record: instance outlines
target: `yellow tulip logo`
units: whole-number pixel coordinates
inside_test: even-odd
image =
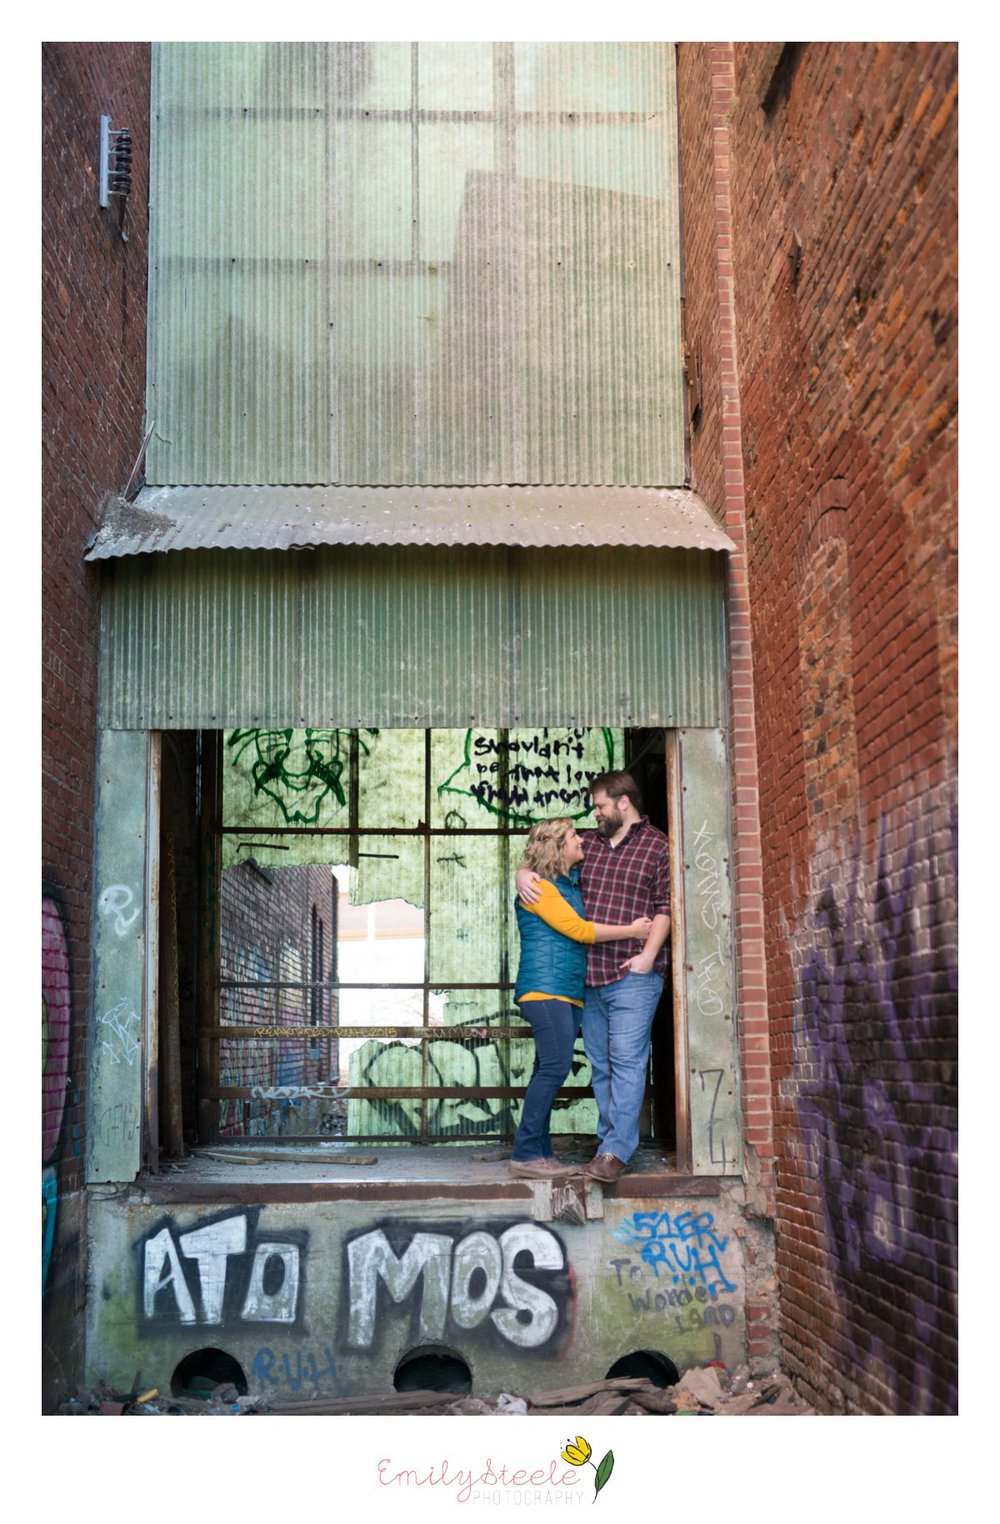
[[[609,1450],[599,1464],[595,1466],[591,1459],[592,1447],[583,1436],[577,1436],[575,1441],[567,1441],[565,1447],[560,1453],[564,1460],[575,1467],[580,1467],[588,1463],[595,1467],[595,1497],[609,1480],[614,1464],[613,1452]]]

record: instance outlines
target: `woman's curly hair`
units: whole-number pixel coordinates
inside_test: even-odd
[[[533,826],[525,844],[523,860],[521,866],[526,867],[542,878],[554,881],[563,871],[563,856],[567,835],[574,825],[571,819],[557,818],[538,822]]]

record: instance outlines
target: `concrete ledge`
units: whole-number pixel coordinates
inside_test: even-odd
[[[206,1203],[237,1200],[249,1204],[286,1202],[444,1200],[507,1200],[530,1203],[535,1195],[531,1182],[498,1181],[469,1184],[436,1181],[348,1180],[248,1180],[242,1176],[208,1181],[160,1175],[141,1177],[135,1186],[150,1203]],[[720,1194],[720,1178],[647,1172],[623,1177],[612,1186],[603,1188],[605,1197],[617,1200],[646,1199],[653,1197],[714,1197]]]

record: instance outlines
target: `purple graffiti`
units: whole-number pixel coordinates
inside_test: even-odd
[[[873,884],[868,894],[859,850],[846,889],[829,880],[814,898],[808,950],[797,974],[801,1024],[796,1029],[797,1110],[809,1158],[821,1186],[830,1272],[846,1314],[844,1334],[860,1369],[876,1362],[895,1379],[898,1412],[954,1412],[957,1408],[957,961],[953,891],[957,834],[952,816],[947,852],[936,858],[916,823],[907,832],[905,850],[883,820]]]

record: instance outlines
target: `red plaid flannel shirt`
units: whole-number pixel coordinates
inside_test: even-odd
[[[586,919],[605,924],[628,923],[643,915],[670,914],[669,853],[667,837],[644,816],[615,847],[595,831],[580,832],[585,854],[580,871]],[[588,947],[586,983],[590,986],[606,985],[623,977],[621,964],[643,950],[644,939],[630,939]],[[657,955],[653,970],[663,976],[669,965],[669,938]]]

